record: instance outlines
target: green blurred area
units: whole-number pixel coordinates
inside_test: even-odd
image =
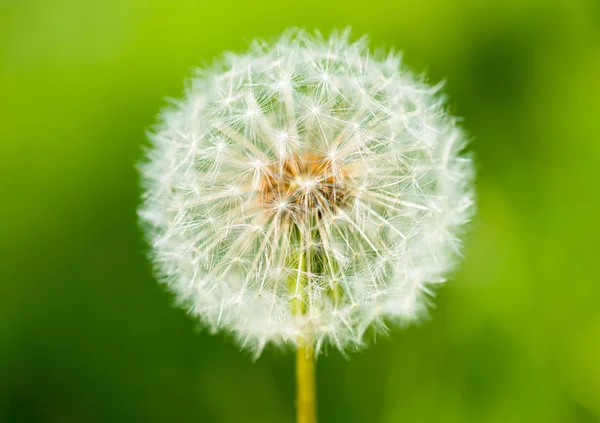
[[[223,335],[211,336],[179,309],[172,307],[173,297],[154,281],[135,219],[139,193],[134,165],[165,96],[179,97],[192,68],[209,62],[223,50],[242,50],[254,36],[270,37],[293,25],[328,31],[351,24],[355,35],[369,34],[373,45],[403,49],[406,63],[437,81],[445,78],[452,112],[463,117],[477,158],[479,214],[467,239],[463,266],[438,293],[429,322],[399,330],[347,359],[332,349],[318,361],[320,422],[492,422],[600,422],[600,17],[600,1],[508,0],[330,1],[308,0],[295,4],[273,0],[224,2],[133,0],[0,0],[0,422],[293,422],[293,355],[270,350],[255,363]]]

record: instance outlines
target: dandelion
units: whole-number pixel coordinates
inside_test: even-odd
[[[472,162],[461,154],[466,138],[454,119],[446,113],[440,84],[432,87],[403,67],[399,53],[370,54],[366,39],[350,42],[347,30],[327,37],[291,29],[272,44],[255,40],[244,55],[228,54],[210,68],[201,70],[191,79],[185,97],[163,112],[142,170],[145,191],[140,216],[148,232],[157,273],[190,311],[211,329],[231,332],[241,346],[259,355],[267,344],[296,346],[299,382],[299,421],[311,422],[313,358],[328,344],[342,350],[363,346],[368,332],[384,331],[388,324],[412,321],[423,315],[433,286],[443,282],[459,253],[461,228],[473,213]]]

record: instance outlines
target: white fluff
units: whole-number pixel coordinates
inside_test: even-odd
[[[350,43],[347,30],[326,38],[292,29],[271,44],[256,40],[245,54],[227,54],[213,67],[199,71],[189,82],[185,97],[163,112],[142,170],[145,192],[139,213],[152,243],[151,255],[158,273],[189,311],[212,329],[231,331],[242,345],[259,354],[268,343],[297,345],[299,341],[312,343],[318,352],[326,342],[343,349],[362,345],[366,329],[382,330],[386,323],[409,321],[421,316],[430,285],[440,283],[452,268],[461,244],[457,236],[473,212],[473,162],[460,154],[465,145],[465,136],[445,110],[439,86],[429,86],[403,67],[399,53],[370,55],[366,40]]]

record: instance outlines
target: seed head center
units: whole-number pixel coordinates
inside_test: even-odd
[[[307,219],[314,217],[320,218],[329,213],[334,213],[338,208],[343,206],[348,195],[348,186],[349,172],[342,166],[337,166],[330,157],[315,155],[307,155],[305,156],[294,156],[280,160],[267,166],[261,177],[258,187],[258,191],[261,206],[273,213],[286,213],[296,218]]]

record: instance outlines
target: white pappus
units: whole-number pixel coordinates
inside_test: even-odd
[[[188,309],[211,329],[231,331],[240,344],[259,354],[268,343],[296,345],[309,342],[318,353],[326,343],[342,350],[363,345],[367,329],[384,330],[387,324],[413,320],[422,316],[432,284],[443,282],[459,254],[461,229],[473,213],[473,162],[461,153],[466,143],[465,135],[446,111],[440,85],[430,86],[403,66],[399,53],[370,53],[365,37],[351,43],[348,31],[335,32],[328,38],[296,29],[288,31],[273,43],[254,41],[247,52],[240,54],[227,53],[210,68],[199,70],[190,81],[184,98],[163,111],[151,137],[152,145],[141,168],[144,192],[139,214],[151,242],[151,254],[157,273]]]

